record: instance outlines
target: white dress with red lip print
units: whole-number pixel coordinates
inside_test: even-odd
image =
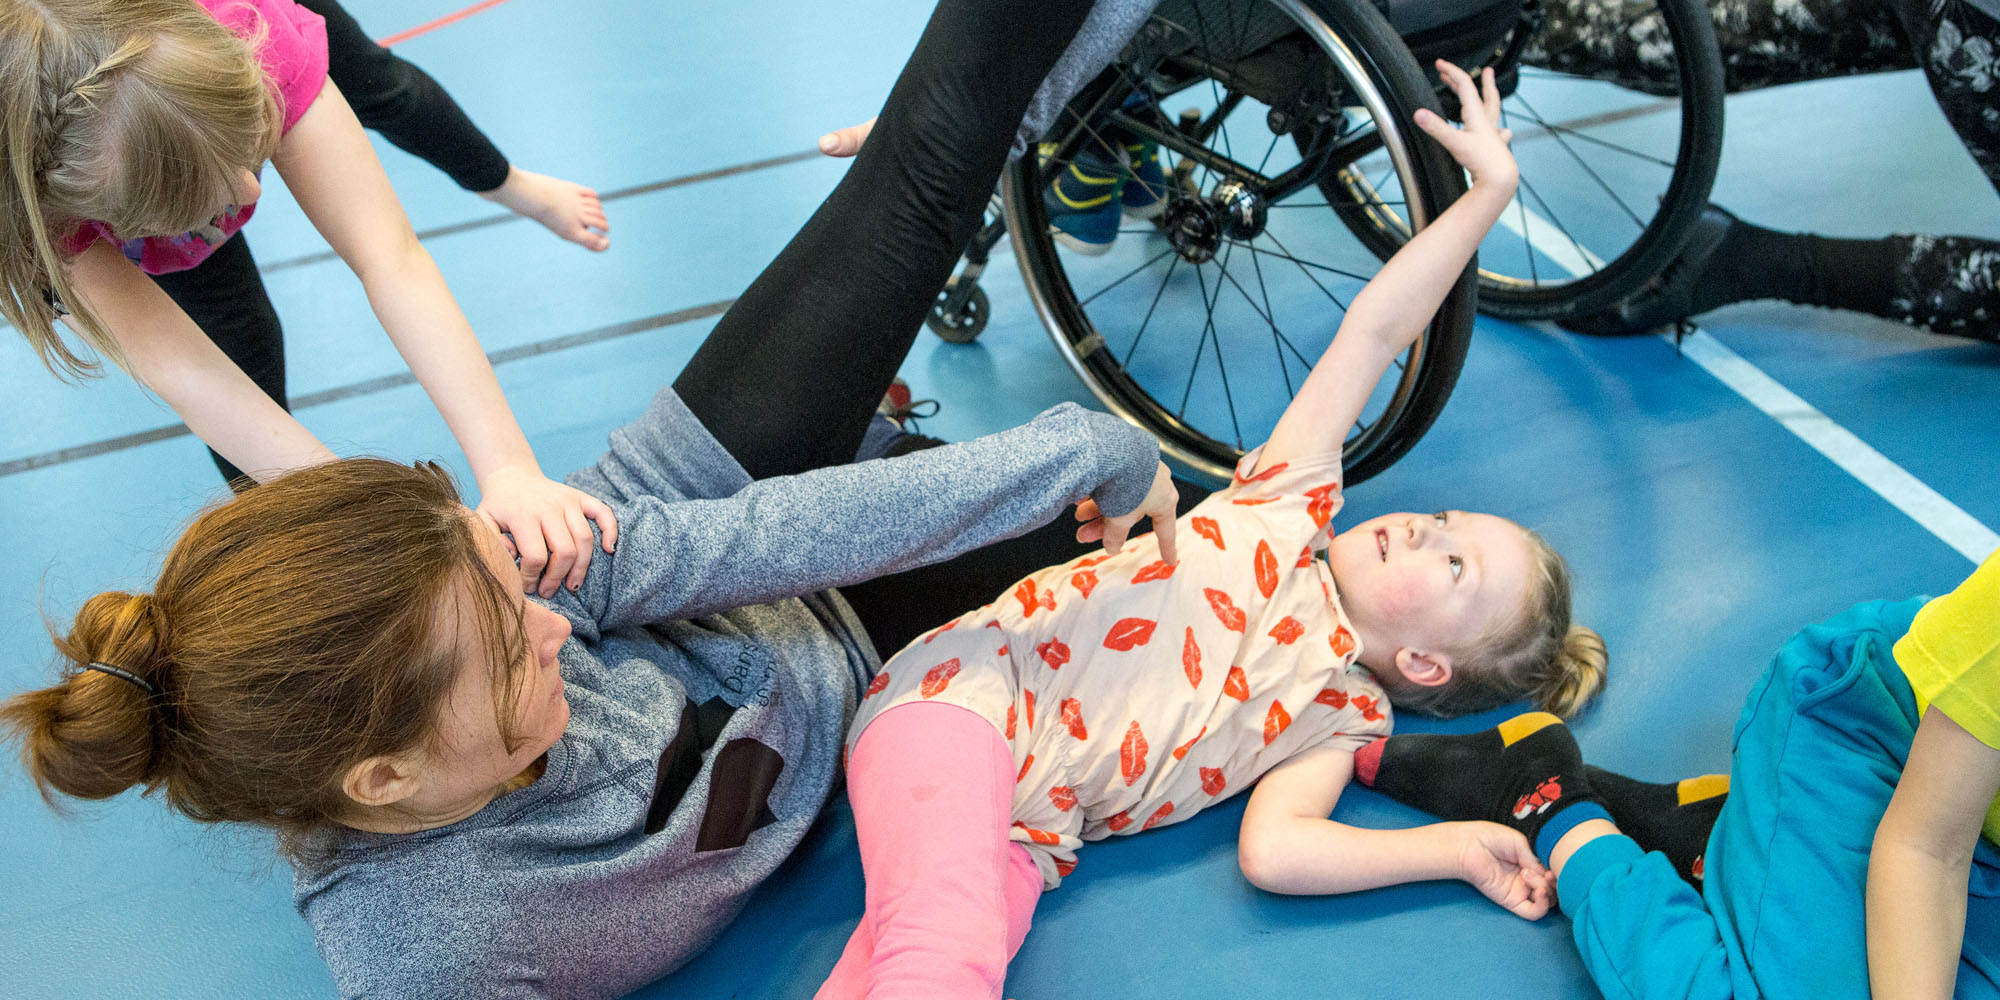
[[[1341,503],[1339,456],[1278,465],[1211,496],[1178,521],[1179,563],[1165,565],[1150,534],[1113,556],[1098,553],[1032,574],[999,600],[928,633],[891,658],[869,686],[849,736],[850,749],[870,720],[895,705],[928,700],[960,705],[988,719],[1009,743],[1019,773],[1012,807],[1013,839],[1027,846],[1051,889],[1074,868],[1079,844],[1178,822],[1248,786],[1266,771],[1303,750],[1324,746],[1352,749],[1391,731],[1389,706],[1373,676],[1355,662],[1361,648],[1335,597],[1324,553],[1330,519]]]

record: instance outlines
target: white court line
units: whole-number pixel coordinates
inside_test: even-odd
[[[1705,332],[1697,330],[1681,340],[1679,351],[1746,400],[1976,565],[2000,547],[2000,535]],[[1601,267],[1603,262],[1517,200],[1501,215],[1500,224],[1527,239],[1534,248],[1573,274]],[[1554,324],[1542,323],[1542,328],[1556,333]]]

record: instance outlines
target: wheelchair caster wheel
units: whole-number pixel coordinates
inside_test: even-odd
[[[977,339],[987,323],[990,311],[989,297],[983,289],[974,283],[964,296],[958,294],[956,277],[940,293],[937,301],[926,318],[926,325],[942,339],[951,343],[970,343]],[[960,300],[954,307],[954,299]]]

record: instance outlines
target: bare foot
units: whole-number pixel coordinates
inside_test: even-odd
[[[608,249],[608,222],[597,193],[592,189],[556,178],[511,167],[507,178],[501,187],[480,194],[485,198],[503,205],[517,214],[535,220],[560,237],[595,251]]]
[[[827,155],[840,158],[851,157],[858,153],[876,122],[874,117],[862,123],[834,131],[822,136],[818,143],[819,150]]]

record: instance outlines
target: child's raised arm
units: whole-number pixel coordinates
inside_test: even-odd
[[[1414,122],[1442,146],[1471,174],[1471,189],[1397,252],[1350,304],[1335,337],[1282,416],[1258,459],[1258,469],[1292,460],[1337,452],[1381,376],[1427,325],[1515,191],[1519,172],[1507,146],[1511,133],[1497,127],[1501,101],[1490,69],[1484,71],[1480,87],[1459,67],[1439,59],[1437,68],[1459,97],[1464,127],[1458,130],[1428,110],[1418,110]]]
[[[1239,864],[1248,880],[1264,890],[1287,894],[1335,894],[1424,880],[1462,879],[1508,911],[1532,921],[1545,915],[1552,902],[1553,879],[1535,857],[1533,849],[1519,832],[1490,822],[1449,822],[1402,830],[1374,830],[1337,823],[1327,818],[1353,774],[1353,753],[1321,747],[1295,756],[1264,775],[1253,789],[1239,832]]]

